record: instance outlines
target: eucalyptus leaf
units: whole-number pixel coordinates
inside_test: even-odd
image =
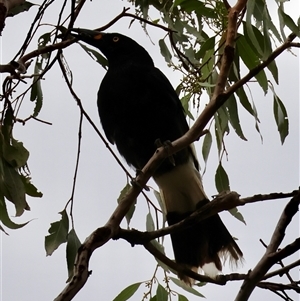
[[[29,153],[27,149],[24,147],[23,143],[12,138],[10,139],[11,144],[10,144],[6,141],[3,142],[3,156],[6,161],[13,167],[18,168],[24,167],[26,164],[29,157]]]
[[[16,216],[21,216],[25,210],[30,210],[30,208],[26,201],[25,194],[25,188],[20,175],[16,170],[16,169],[11,166],[5,162],[2,162],[3,174],[0,180],[0,188],[6,199],[10,201],[15,205],[16,211]]]
[[[165,204],[159,191],[158,191],[154,189],[154,194],[159,204],[161,211],[162,209],[163,221],[163,226],[165,225],[166,221],[166,216],[167,212]]]
[[[178,301],[189,301],[184,295],[178,294]]]
[[[288,27],[291,31],[299,37],[300,37],[300,32],[299,28],[294,22],[292,18],[284,12],[282,8],[284,6],[279,6],[278,10],[278,14],[282,19],[284,23],[284,25]]]
[[[225,104],[226,108],[227,108],[228,118],[231,125],[234,129],[237,135],[243,140],[247,141],[247,140],[243,133],[240,122],[239,117],[237,105],[236,100],[234,96],[234,94],[231,94],[229,98]]]
[[[159,301],[167,301],[168,299],[168,293],[164,287],[163,288],[161,284],[158,284],[156,292],[156,300]]]
[[[113,301],[125,301],[129,299],[133,296],[140,286],[142,282],[138,282],[130,285],[120,292],[117,297],[114,298]]]
[[[38,74],[40,73],[40,70],[42,70],[42,66],[40,62],[38,60],[38,58],[37,58],[35,66],[35,71],[34,71],[36,75],[33,77],[33,81],[30,96],[30,100],[33,102],[35,102],[35,106],[33,114],[34,117],[37,117],[42,107],[43,101],[43,94],[41,86],[41,81]]]
[[[81,243],[76,233],[74,228],[72,228],[67,237],[66,256],[67,261],[68,273],[68,278],[67,282],[69,282],[73,276],[74,272],[74,266],[75,260],[78,250],[81,245]]]
[[[136,205],[136,198],[135,200],[128,211],[125,216],[127,222],[128,228],[130,223],[130,222],[133,215],[135,211]],[[121,191],[119,196],[117,200],[118,203],[120,203],[120,202],[123,198],[128,192],[131,188],[131,186],[128,182]]]
[[[245,219],[244,219],[243,215],[239,212],[237,208],[236,207],[229,210],[230,214],[232,215],[237,219],[242,222],[246,225]]]
[[[169,63],[171,62],[172,56],[164,40],[165,39],[160,39],[159,42],[160,51],[162,55],[165,59],[166,62]]]
[[[254,68],[260,63],[259,58],[254,52],[251,48],[244,36],[241,35],[240,34],[236,44],[237,48],[242,60],[249,70],[253,69]],[[268,81],[265,73],[262,69],[255,77],[266,95],[268,88]],[[250,2],[252,1],[247,1]]]
[[[7,211],[7,209],[3,195],[0,195],[0,220],[3,224],[5,226],[9,228],[10,229],[18,229],[23,227],[29,223],[30,222],[27,222],[19,224],[16,223],[11,220]]]
[[[153,219],[151,213],[149,212],[146,217],[146,230],[149,231],[154,231],[155,229],[155,227]]]
[[[283,144],[285,140],[289,133],[289,122],[287,112],[285,107],[283,103],[274,91],[273,104],[273,108],[274,116],[277,126],[278,131],[280,135],[281,143]]]
[[[19,14],[24,12],[29,11],[29,9],[33,6],[39,6],[36,4],[34,4],[30,2],[26,1],[24,1],[10,9],[9,10],[7,13],[8,18],[9,17],[13,17]]]
[[[69,227],[69,220],[65,209],[61,212],[59,212],[61,215],[61,220],[56,222],[51,223],[51,225],[48,231],[51,234],[45,237],[45,246],[46,254],[47,256],[52,255],[55,250],[62,244],[68,241],[67,240],[67,239]]]
[[[212,136],[210,132],[207,132],[204,137],[203,143],[202,146],[202,153],[203,159],[205,163],[205,165],[203,173],[204,174],[206,170],[207,162],[211,148],[212,142]]]
[[[26,194],[32,197],[41,197],[44,195],[39,191],[38,191],[36,187],[31,183],[31,178],[28,176],[20,175],[20,177],[24,185],[25,191]]]
[[[216,171],[215,178],[215,182],[218,193],[222,193],[224,191],[230,191],[229,179],[227,174],[221,163],[222,162],[220,162]]]
[[[173,282],[178,286],[186,291],[199,297],[205,298],[204,295],[203,295],[195,289],[189,286],[182,281],[178,279],[173,277],[169,277],[172,281]]]

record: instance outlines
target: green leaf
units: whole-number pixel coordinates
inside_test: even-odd
[[[248,69],[250,70],[254,68],[260,63],[259,58],[253,51],[244,36],[240,35],[239,36],[236,45],[241,58]],[[267,93],[268,89],[268,83],[266,75],[264,71],[265,70],[261,70],[255,77],[262,88],[265,94]]]
[[[233,94],[229,97],[229,98],[225,104],[226,108],[227,108],[228,118],[231,125],[234,129],[237,135],[243,140],[247,141],[247,140],[243,133],[240,122],[239,118],[237,105],[236,100]]]
[[[23,143],[11,138],[11,145],[9,144],[5,141],[3,143],[3,156],[6,161],[13,167],[18,168],[24,167],[26,164],[29,157],[29,153],[27,149],[23,146]]]
[[[159,42],[160,51],[162,55],[165,59],[166,62],[168,63],[172,62],[171,61],[172,56],[166,44],[165,43],[164,39],[160,39]]]
[[[166,215],[167,213],[164,201],[162,199],[160,192],[154,189],[154,194],[157,200],[162,211],[163,217],[163,226],[165,225],[166,219]]]
[[[27,176],[21,175],[20,176],[20,177],[24,185],[25,191],[26,194],[32,197],[42,197],[43,195],[42,193],[38,191],[36,187],[31,183],[31,178]]]
[[[4,226],[5,226],[11,229],[18,229],[23,227],[27,224],[30,222],[23,223],[21,224],[17,224],[13,222],[10,218],[8,214],[7,209],[3,195],[0,195],[0,219]]]
[[[263,21],[267,23],[269,29],[281,44],[283,42],[282,38],[279,33],[277,29],[277,25],[276,27],[272,21],[272,19],[269,12],[267,8],[267,5],[266,8],[266,14],[269,16]]]
[[[255,121],[255,127],[257,131],[260,135],[262,141],[263,138],[260,132],[259,125],[260,120],[259,122],[258,114],[254,103],[253,101],[251,105],[245,92],[243,86],[236,91],[241,103],[246,110],[254,117]]]
[[[230,191],[229,179],[227,174],[221,163],[219,163],[219,165],[216,171],[215,178],[215,182],[218,193],[220,193],[224,191]]]
[[[128,228],[130,223],[130,222],[133,215],[135,211],[136,205],[136,199],[128,211],[125,216],[126,217]],[[120,203],[120,202],[127,193],[131,188],[131,186],[128,182],[123,189],[121,191],[119,196],[117,200],[118,204]]]
[[[189,301],[184,295],[178,294],[178,301]]]
[[[24,12],[28,11],[32,6],[37,6],[37,4],[34,4],[30,2],[26,1],[19,4],[10,9],[9,10],[7,14],[8,17],[13,17],[18,14]]]
[[[15,205],[16,211],[16,216],[20,216],[23,214],[24,210],[30,210],[30,208],[26,201],[25,194],[25,188],[20,175],[15,169],[5,162],[3,162],[2,166],[3,170],[3,174],[0,180],[0,188],[5,197]]]
[[[202,153],[203,159],[205,163],[205,165],[203,173],[205,173],[206,168],[207,164],[207,162],[211,148],[212,142],[212,136],[210,132],[207,132],[205,135],[202,146]]]
[[[253,0],[251,1],[247,1],[246,12],[246,23],[245,23],[247,30],[246,32],[248,37],[249,37],[249,40],[251,40],[253,45],[256,50],[260,55],[261,57],[263,54],[263,50],[261,47],[261,42],[256,38],[260,37],[258,36],[254,33],[254,27],[252,24],[252,18],[254,13],[256,2],[257,1]]]
[[[278,71],[277,64],[276,66],[276,61],[274,60],[270,62],[267,67],[271,73],[277,85],[279,84]]]
[[[199,6],[204,7],[203,3],[199,2],[201,1],[193,0],[185,0],[177,1],[175,0],[174,6],[176,6],[180,5],[181,9],[183,10],[189,14],[193,11],[195,11],[198,7]]]
[[[195,0],[175,0],[173,7],[180,5],[181,9],[182,10],[189,14],[194,11],[195,11],[197,15],[204,16],[208,18],[217,18],[217,15],[214,9],[207,7],[203,2]]]
[[[149,212],[146,217],[146,230],[149,231],[154,231],[155,229],[155,227],[153,219],[151,213]]]
[[[258,115],[255,104],[256,103],[252,102],[252,105],[255,118],[256,122],[255,123],[255,127],[258,133],[260,134],[261,142],[263,142],[263,138],[261,134],[259,126],[259,122],[260,122],[258,118]]]
[[[192,114],[189,109],[189,105],[190,99],[192,95],[193,94],[189,93],[187,94],[180,99],[181,102],[184,109],[186,115],[192,120],[194,120],[194,118]]]
[[[250,103],[243,87],[243,86],[239,88],[236,92],[236,93],[239,98],[240,102],[245,109],[253,116],[254,116],[254,113],[252,107]]]
[[[242,222],[246,225],[245,219],[244,219],[243,215],[239,212],[237,208],[235,208],[237,207],[233,208],[227,211],[231,212],[229,213],[231,214],[237,219]]]
[[[225,110],[224,106],[221,106],[215,114],[214,118],[215,122],[215,135],[217,143],[218,150],[219,154],[221,153],[223,140],[225,133],[229,133],[228,120],[228,115],[226,111]]]
[[[69,282],[73,276],[74,272],[74,265],[76,257],[78,250],[81,245],[81,243],[74,229],[72,228],[67,237],[66,255],[68,271],[68,278],[67,282]]]
[[[14,117],[13,112],[11,107],[8,107],[5,112],[4,123],[4,124],[0,129],[0,133],[4,134],[3,135],[3,140],[7,142],[9,145],[12,134],[12,130]],[[1,141],[1,145],[2,144],[5,142]],[[0,137],[2,141],[2,137],[0,135]]]
[[[151,242],[156,248],[157,249],[163,254],[165,254],[164,248],[162,244],[161,244],[156,240],[152,240]],[[169,266],[168,266],[156,258],[155,259],[159,265],[160,266],[167,272],[170,272],[170,270],[174,273],[176,274],[176,272],[170,269]]]
[[[103,68],[107,70],[108,66],[108,62],[106,58],[98,52],[95,50],[90,48],[83,44],[79,42],[78,44],[82,47],[91,58],[99,63]]]
[[[67,241],[67,238],[69,226],[69,220],[67,214],[65,210],[64,209],[63,211],[58,213],[61,214],[61,220],[56,222],[52,223],[48,231],[51,234],[45,237],[45,246],[46,254],[47,256],[52,255],[52,254],[59,246]]]
[[[136,291],[137,291],[140,286],[142,282],[138,282],[130,285],[123,290],[122,290],[118,296],[113,299],[113,301],[124,301],[128,300],[131,296],[133,296]]]
[[[280,18],[282,18],[283,21],[285,26],[286,26],[295,34],[299,37],[300,37],[300,32],[298,27],[294,22],[292,18],[283,11],[283,7],[281,4],[278,9],[278,14]]]
[[[205,296],[200,293],[195,289],[187,285],[182,281],[181,281],[178,279],[173,277],[169,277],[175,284],[186,291],[199,297],[203,297]]]
[[[200,50],[195,54],[196,59],[200,60],[200,58],[204,58],[205,55],[208,50],[210,53],[214,51],[215,43],[215,36],[213,36],[205,41],[201,46]]]
[[[43,101],[43,95],[41,85],[41,81],[39,77],[39,75],[37,75],[33,77],[33,82],[31,90],[30,99],[33,102],[35,102],[35,106],[33,114],[34,117],[37,117],[42,107]],[[40,70],[42,69],[41,64],[37,59],[36,61],[34,73],[37,74],[39,74]]]
[[[163,287],[159,284],[158,284],[156,292],[156,300],[159,301],[167,301],[168,299],[168,293],[164,287]]]
[[[202,60],[202,67],[201,65],[202,77],[203,79],[207,79],[211,76],[214,66],[215,61],[214,48],[210,49],[209,49],[206,51]]]
[[[277,125],[278,131],[280,135],[282,145],[284,143],[285,139],[289,133],[289,124],[287,112],[285,107],[283,103],[280,99],[276,94],[274,90],[273,89],[274,94],[273,101],[273,109],[275,120]]]
[[[257,29],[254,25],[250,24],[246,23],[248,22],[243,22],[244,36],[248,43],[248,44],[256,55],[260,58],[264,57],[263,56],[264,50],[260,48],[263,47],[264,43],[264,37],[261,32],[261,31]],[[254,42],[258,43],[260,47],[258,48],[256,47]]]
[[[1,225],[0,226],[0,231],[4,232],[6,235],[9,235]]]
[[[269,16],[266,9],[265,11],[264,9],[264,19],[265,21],[263,23],[264,43],[264,51],[263,60],[266,60],[272,52],[271,39],[271,35],[270,37],[268,25],[266,20],[270,17]]]

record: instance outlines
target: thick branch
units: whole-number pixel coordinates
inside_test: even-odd
[[[281,216],[273,234],[270,243],[267,248],[265,253],[254,269],[254,270],[249,273],[249,277],[245,280],[235,300],[236,301],[244,301],[248,299],[258,282],[262,279],[268,270],[280,259],[277,250],[284,237],[286,229],[295,214],[297,213],[300,199],[300,192],[298,195],[292,198],[285,208]],[[295,246],[291,247],[294,251]]]

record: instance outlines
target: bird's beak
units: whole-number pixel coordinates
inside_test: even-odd
[[[73,28],[70,33],[72,36],[80,40],[90,43],[93,41],[95,41],[99,40],[103,37],[103,33],[102,33],[98,31],[86,29],[77,28]]]

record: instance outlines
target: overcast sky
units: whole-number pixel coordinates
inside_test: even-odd
[[[32,209],[14,222],[22,222],[33,219],[26,227],[16,231],[8,230],[9,236],[1,233],[1,288],[0,301],[53,300],[64,287],[67,276],[64,244],[50,257],[45,256],[44,239],[51,223],[60,219],[58,212],[62,210],[70,197],[77,150],[79,111],[74,99],[69,92],[57,65],[47,73],[43,83],[44,103],[39,118],[51,122],[53,126],[31,121],[24,126],[16,124],[13,137],[22,141],[30,153],[29,165],[33,182],[44,195],[42,199],[27,199]],[[299,187],[299,53],[294,49],[294,54],[286,51],[277,61],[280,77],[280,85],[274,88],[285,104],[289,115],[290,133],[282,147],[273,116],[273,99],[271,91],[266,97],[256,83],[249,84],[261,121],[260,128],[264,139],[263,144],[254,127],[254,120],[244,109],[239,108],[243,131],[249,142],[241,141],[232,131],[225,141],[230,160],[223,164],[230,177],[231,189],[236,191],[244,197],[259,193],[288,192]],[[88,123],[84,121],[81,155],[74,209],[75,227],[81,242],[96,228],[105,224],[116,206],[116,200],[126,181],[125,175]],[[131,247],[126,241],[111,241],[93,253],[89,266],[93,272],[86,285],[73,300],[111,300],[124,288],[133,283],[150,279],[155,269],[155,261],[142,246]],[[239,208],[247,223],[247,227],[226,212],[220,215],[233,236],[239,239],[238,243],[244,254],[246,264],[236,272],[244,273],[253,268],[265,251],[258,239],[267,243],[288,199],[253,204]],[[106,72],[102,67],[90,59],[78,45],[74,44],[63,52],[74,76],[73,86],[90,116],[101,130],[96,104],[96,96],[100,82]],[[157,66],[165,73],[175,87],[179,84],[180,74],[169,69],[159,51],[158,40],[165,34],[158,29],[148,27],[153,45],[136,21],[129,30],[130,19],[119,20],[109,31],[120,32],[133,38],[148,50]],[[2,64],[9,62],[22,44],[37,9],[33,7],[29,12],[7,20],[1,39]],[[126,2],[115,2],[107,1],[87,2],[76,23],[76,27],[97,28],[107,23],[119,13]],[[209,300],[233,300],[241,283],[236,281],[223,287],[208,285],[199,290]],[[218,161],[215,149],[209,159],[207,170],[203,180],[206,193],[210,196],[216,194],[214,176]],[[147,208],[145,200],[141,197],[138,202],[137,209],[131,224],[133,228],[145,230],[145,219]],[[298,214],[289,226],[282,247],[299,237],[299,219]],[[281,300],[275,295],[257,288],[254,292],[251,300]],[[32,111],[33,105],[26,97],[19,118],[26,118]],[[57,11],[51,8],[43,23],[55,23]],[[132,300],[140,300],[146,288],[142,286]],[[169,257],[173,256],[169,239],[166,239],[166,252]],[[291,9],[299,13],[299,3],[294,0]],[[40,30],[41,34],[51,30],[44,25]],[[201,140],[196,147],[201,158]],[[190,301],[197,300],[193,295],[186,294]],[[14,208],[9,205],[10,214],[14,215]],[[29,50],[34,50],[36,46],[33,42]],[[173,283],[172,288],[176,291],[180,291]],[[284,276],[280,281],[289,283]],[[159,283],[163,284],[161,271]],[[202,107],[208,100],[203,98]]]

